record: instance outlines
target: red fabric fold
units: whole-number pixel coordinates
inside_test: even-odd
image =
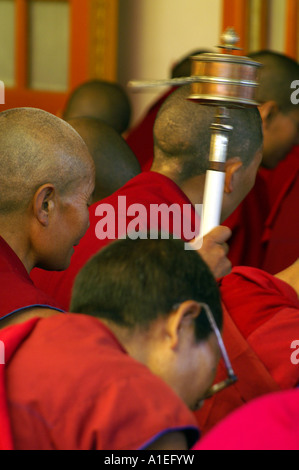
[[[203,435],[234,410],[253,399],[265,394],[297,386],[299,382],[299,368],[291,362],[291,345],[293,341],[299,338],[299,302],[297,294],[288,284],[259,269],[246,267],[237,267],[220,281],[220,288],[224,311],[224,317],[223,338],[233,367],[238,379],[237,383],[206,401],[202,409],[197,412],[196,416]],[[226,377],[222,362],[217,372],[216,382],[222,380]]]
[[[4,355],[5,363],[0,365],[0,443],[0,450],[13,450],[13,440],[11,431],[10,420],[7,406],[7,402],[5,386],[5,368],[18,348],[27,336],[31,333],[39,319],[38,318],[34,318],[29,321],[0,330],[0,340],[4,348]]]
[[[221,422],[194,446],[193,450],[299,450],[299,389],[270,394],[255,400],[237,410]]]

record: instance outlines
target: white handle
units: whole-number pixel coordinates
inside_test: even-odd
[[[225,173],[221,171],[207,170],[206,177],[205,186],[203,200],[203,215],[202,213],[203,221],[201,224],[201,235],[204,236],[214,228],[220,224],[223,196],[225,177]]]

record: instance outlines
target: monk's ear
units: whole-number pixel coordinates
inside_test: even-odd
[[[54,185],[47,183],[38,188],[34,196],[33,201],[33,209],[34,215],[39,222],[44,226],[48,226],[50,216],[55,206],[54,202],[55,190]]]
[[[272,100],[271,100],[264,103],[259,106],[259,110],[262,120],[263,124],[263,128],[266,129],[272,122],[279,112],[279,108],[276,102]]]
[[[200,314],[201,308],[198,302],[191,300],[187,300],[178,305],[178,306],[171,315],[167,318],[167,333],[170,340],[170,348],[175,349],[179,348],[180,340],[185,333],[185,332],[190,331],[190,325],[193,329],[194,319]]]
[[[225,177],[224,192],[228,194],[232,193],[237,175],[240,170],[243,166],[243,165],[242,161],[240,157],[233,157],[226,161],[225,168]]]

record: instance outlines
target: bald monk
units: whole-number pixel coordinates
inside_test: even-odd
[[[99,80],[92,80],[83,83],[76,88],[70,95],[67,101],[62,117],[67,121],[72,118],[85,117],[93,117],[102,120],[115,129],[119,134],[123,134],[129,127],[131,116],[131,105],[128,97],[125,91],[118,83]]]
[[[91,225],[76,250],[69,268],[63,273],[49,273],[47,279],[39,285],[54,294],[68,305],[74,278],[80,268],[92,255],[110,242],[108,226],[112,224],[111,234],[117,233],[118,226],[125,231],[138,236],[138,223],[151,222],[150,227],[166,229],[165,219],[157,222],[147,220],[151,205],[165,205],[168,209],[176,204],[177,214],[185,214],[186,218],[169,217],[170,223],[168,229],[181,238],[187,235],[180,229],[190,228],[190,238],[198,219],[194,205],[201,203],[202,199],[210,145],[209,129],[215,110],[187,99],[190,93],[190,86],[183,86],[169,96],[161,108],[155,123],[155,156],[152,171],[140,174],[111,196],[90,208]],[[217,399],[209,400],[198,417],[199,423],[204,430],[211,426],[230,411],[255,397],[299,381],[297,370],[280,360],[289,353],[289,339],[298,329],[298,292],[292,284],[292,278],[272,276],[258,269],[244,267],[224,276],[220,284],[224,310],[224,337],[238,377],[238,384],[222,392],[228,394],[227,400]],[[226,166],[222,219],[226,219],[254,184],[256,172],[260,164],[262,147],[262,124],[258,109],[234,109],[231,116],[234,129],[231,135]],[[205,240],[200,252],[209,265],[213,264],[211,257],[218,250],[226,253],[225,243],[229,237],[230,231],[224,227],[217,227]],[[228,272],[227,258],[223,257],[224,265],[213,269],[215,277],[221,277]],[[273,376],[268,372],[264,362],[270,361],[272,356],[277,359],[271,364]],[[284,319],[283,335],[279,336],[279,323],[274,322]],[[257,332],[250,344],[246,335],[254,333],[256,328]],[[265,339],[270,333],[275,339],[268,343]],[[146,208],[146,215],[142,213],[141,206]],[[223,371],[219,368],[219,379]],[[277,336],[280,340],[276,349]],[[124,195],[126,199],[126,208],[123,199]],[[135,215],[139,209],[140,217]]]
[[[35,267],[59,270],[66,269],[69,265],[74,249],[88,228],[88,207],[94,187],[94,165],[87,148],[82,139],[69,124],[54,116],[41,110],[29,108],[18,108],[0,113],[0,183],[1,187],[0,208],[1,305],[0,310],[0,327],[29,318],[33,315],[47,316],[62,310],[61,306],[53,299],[36,288],[29,277],[30,271]]]
[[[83,139],[87,146],[95,164],[95,188],[93,196],[93,202],[99,201],[109,196],[121,187],[131,179],[140,173],[141,169],[138,161],[129,146],[119,133],[109,125],[99,119],[86,117],[79,118],[70,118],[68,122],[78,133]]]
[[[294,181],[297,166],[292,165],[295,159],[291,157],[287,168],[283,161],[299,141],[299,107],[291,102],[291,83],[299,77],[299,64],[287,56],[271,51],[260,51],[248,55],[263,65],[260,74],[260,85],[258,89],[257,100],[261,103],[259,107],[263,123],[263,133],[264,137],[263,156],[254,187],[238,208],[224,223],[232,229],[232,236],[229,243],[230,247],[229,257],[232,262],[233,266],[246,265],[267,269],[272,273],[276,273],[293,263],[299,255],[298,246],[296,254],[292,243],[293,257],[288,256],[284,263],[276,263],[276,269],[269,270],[270,265],[269,261],[264,265],[265,250],[271,236],[269,229],[264,236],[266,226],[270,228],[276,213],[280,211],[278,198],[282,198],[281,190],[286,194],[291,183],[290,178]],[[284,259],[284,248],[288,251],[288,244],[287,239],[285,243],[275,243],[277,251],[271,250],[271,257],[274,268],[276,259]],[[285,235],[290,241],[295,235],[294,231],[288,238],[287,216],[292,224],[292,214],[296,209],[293,203],[284,222]],[[275,174],[279,175],[275,182],[273,180]],[[280,172],[280,161],[283,167]]]

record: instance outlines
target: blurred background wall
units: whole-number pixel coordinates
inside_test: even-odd
[[[0,0],[0,79],[5,83],[5,103],[1,109],[18,106],[35,106],[59,114],[69,93],[80,83],[92,78],[118,81],[125,87],[130,79],[161,79],[169,77],[171,68],[183,55],[196,49],[206,48],[214,50],[219,43],[220,36],[226,26],[234,26],[240,36],[244,55],[249,51],[266,47],[298,58],[298,0]],[[162,93],[164,89],[154,89],[141,93],[134,93],[128,90],[132,102],[133,112],[132,125],[138,120],[157,96]]]
[[[150,79],[169,78],[171,66],[181,57],[190,51],[203,48],[213,49],[219,42],[219,35],[221,31],[221,0],[119,0],[118,80],[124,85],[132,78],[141,79]],[[135,110],[134,119],[138,118],[143,109],[160,93],[164,91],[160,88],[138,94],[130,92],[130,96]]]

